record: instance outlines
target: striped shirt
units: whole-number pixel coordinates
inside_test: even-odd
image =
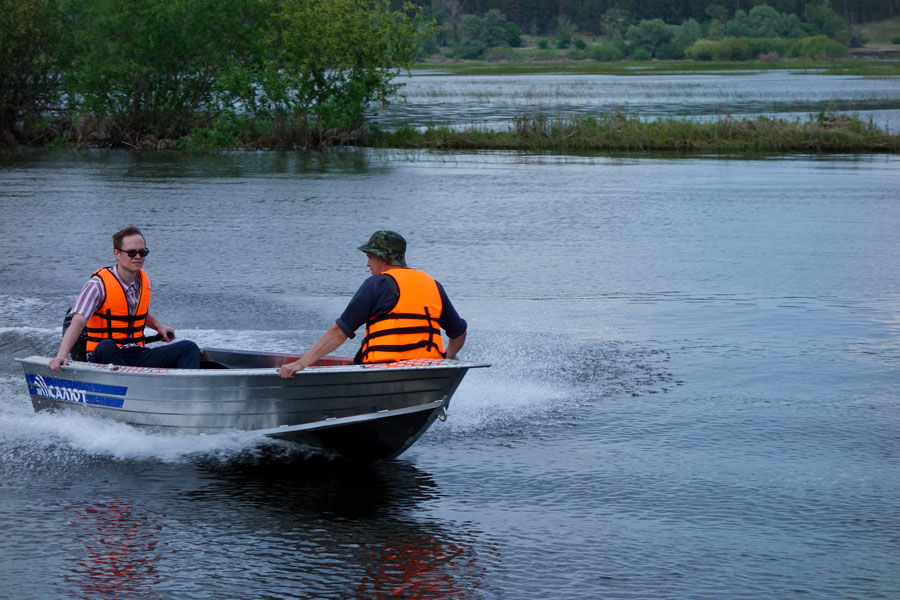
[[[76,299],[72,309],[72,314],[80,314],[89,319],[102,305],[105,299],[105,287],[99,276],[92,276],[84,286]],[[139,273],[130,284],[125,284],[119,276],[116,264],[110,270],[124,287],[129,313],[133,313],[138,300],[141,279]],[[151,287],[148,276],[148,291]],[[135,344],[129,344],[122,347],[131,346]]]

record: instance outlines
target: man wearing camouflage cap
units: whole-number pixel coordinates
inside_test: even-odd
[[[355,332],[361,325],[366,324],[366,334],[355,360],[362,363],[375,363],[417,358],[456,358],[465,341],[467,324],[458,314],[440,284],[424,272],[409,268],[405,260],[406,241],[400,234],[389,230],[378,230],[358,249],[368,256],[367,266],[372,275],[361,285],[343,313],[310,350],[297,360],[283,365],[279,370],[279,376],[289,378],[334,350],[349,338],[355,337]],[[441,329],[445,330],[449,340],[445,351],[441,337]]]

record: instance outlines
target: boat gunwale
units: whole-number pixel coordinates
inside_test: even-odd
[[[70,361],[69,365],[62,365],[59,373],[73,372],[91,374],[91,373],[121,376],[148,377],[266,377],[277,376],[277,367],[206,369],[187,369],[119,366],[94,363],[79,361]],[[335,374],[440,370],[453,370],[490,367],[490,363],[482,363],[442,359],[414,359],[388,363],[311,366],[294,374],[294,379],[318,375]],[[32,365],[49,368],[50,357],[34,355],[23,358],[13,358],[23,366]]]

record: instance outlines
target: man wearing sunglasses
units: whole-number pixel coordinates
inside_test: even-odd
[[[199,368],[200,350],[194,342],[186,340],[170,343],[175,337],[174,329],[162,323],[149,312],[151,292],[150,279],[142,268],[149,251],[142,233],[137,227],[129,226],[112,235],[116,265],[98,269],[82,289],[73,306],[71,323],[65,332],[57,354],[50,362],[51,369],[57,371],[68,362],[68,356],[84,329],[87,333],[87,360],[95,363],[145,367],[172,368]],[[144,325],[154,328],[168,345],[151,348],[145,346]]]

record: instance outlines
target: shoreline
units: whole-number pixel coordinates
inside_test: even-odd
[[[647,120],[617,113],[604,116],[549,117],[542,115],[517,117],[504,129],[488,129],[478,125],[461,128],[442,126],[417,127],[409,123],[389,131],[372,126],[340,145],[332,145],[318,150],[354,147],[405,150],[458,151],[505,151],[578,155],[621,154],[637,155],[720,156],[755,156],[793,154],[814,155],[837,154],[900,154],[900,135],[886,132],[854,115],[839,113],[820,113],[817,118],[808,121],[775,119],[763,116],[739,119],[730,117],[701,121],[684,118],[662,118]],[[0,152],[0,158],[25,153],[46,153],[66,149],[78,151],[121,150],[128,152],[169,152],[198,155],[222,152],[288,151],[313,149],[290,144],[281,144],[247,134],[236,143],[213,146],[182,139],[175,140],[147,138],[137,145],[120,146],[63,143],[40,146],[21,146]]]
[[[796,153],[809,154],[855,153],[900,154],[900,135],[881,129],[855,115],[833,110],[809,114],[809,120],[787,120],[762,116],[729,117],[704,122],[687,117],[667,117],[650,120],[619,114],[567,118],[524,114],[510,120],[506,130],[487,129],[477,123],[460,129],[407,123],[392,129],[381,129],[370,121],[360,129],[346,132],[336,146],[445,150],[502,150],[562,153],[675,153],[680,155],[719,154],[723,155]],[[437,72],[473,76],[521,75],[550,73],[584,75],[601,74],[625,76],[715,74],[727,77],[769,71],[789,71],[799,74],[900,78],[900,60],[858,59],[815,61],[791,59],[775,61],[721,62],[685,60],[605,63],[591,61],[492,63],[477,61],[420,62],[412,66],[409,72]],[[0,148],[0,156],[21,151],[51,151],[62,148],[82,149],[119,148],[131,151],[173,151],[198,154],[222,151],[292,150],[304,148],[291,123],[230,116],[193,129],[189,135],[171,139],[148,134],[118,145],[107,144],[97,132],[83,131],[62,119],[55,123],[48,120],[47,136],[32,144]]]
[[[639,76],[644,75],[671,75],[722,72],[733,75],[739,75],[749,71],[788,71],[832,75],[850,75],[880,77],[891,76],[900,76],[900,55],[881,58],[864,57],[822,60],[792,59],[737,61],[658,60],[639,61],[627,60],[611,62],[588,60],[557,59],[547,60],[498,61],[494,62],[454,59],[421,61],[410,66],[408,72],[412,74],[422,71],[442,71],[449,74],[464,75],[514,75],[547,73],[562,74]]]

